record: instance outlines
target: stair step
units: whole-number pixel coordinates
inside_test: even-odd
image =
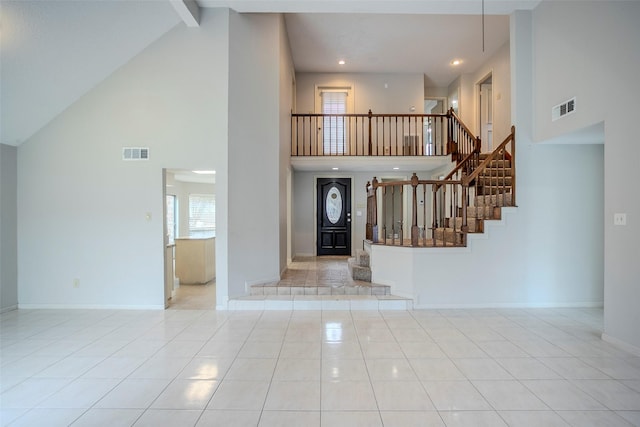
[[[476,196],[474,205],[480,207],[489,206],[496,206],[500,207],[505,206],[512,206],[512,193],[501,193],[500,194],[486,195]]]
[[[505,159],[495,159],[491,161],[490,161],[488,165],[486,166],[489,168],[501,168],[506,169],[511,168],[511,160]]]
[[[509,186],[478,186],[477,194],[480,196],[499,195],[507,193],[508,194],[512,192],[512,188]]]
[[[477,185],[484,186],[512,186],[512,176],[479,176],[477,179]]]
[[[357,250],[356,253],[356,260],[358,265],[364,267],[370,267],[370,257],[369,253],[365,250]]]
[[[362,266],[358,264],[356,258],[349,258],[347,262],[348,264],[348,268],[350,277],[354,280],[366,282],[371,282],[371,271],[370,267],[366,266]]]
[[[488,176],[493,177],[512,176],[512,169],[510,168],[486,168],[486,169],[482,171],[479,175],[479,177],[483,177]]]
[[[468,218],[491,219],[501,219],[501,211],[500,207],[488,205],[486,206],[471,206],[467,207],[467,214]]]
[[[463,245],[463,233],[458,229],[454,230],[453,228],[438,228],[434,230],[435,238],[446,243],[453,243],[456,245]]]
[[[354,282],[337,285],[314,285],[310,286],[300,285],[282,284],[277,282],[271,283],[252,285],[250,289],[250,295],[391,295],[390,286],[370,283],[358,282]]]
[[[468,232],[471,233],[482,233],[484,229],[483,224],[483,219],[477,219],[473,217],[468,216],[467,220]],[[457,217],[449,220],[449,226],[457,230],[461,230],[463,222],[463,217]]]

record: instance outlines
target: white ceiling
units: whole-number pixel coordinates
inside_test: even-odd
[[[0,11],[2,22],[0,45],[0,90],[0,142],[16,146],[30,137],[69,106],[154,41],[178,24],[184,25],[169,0],[60,0],[54,1],[0,0]],[[302,71],[381,72],[416,72],[426,74],[433,85],[447,85],[458,73],[472,70],[508,38],[508,17],[486,16],[486,52],[481,52],[481,0],[225,0],[196,0],[201,7],[230,7],[239,12],[291,12],[286,18],[295,66]],[[509,14],[515,9],[531,9],[539,2],[531,0],[485,0],[486,15]],[[460,57],[466,62],[457,70],[450,69],[449,63],[453,56]],[[347,61],[346,67],[338,68],[337,59],[343,56]]]
[[[420,73],[425,75],[429,86],[446,87],[460,74],[474,71],[504,44],[509,40],[509,17],[504,15],[485,16],[485,44],[483,53],[482,36],[482,19],[480,15],[443,15],[329,14],[288,14],[285,19],[296,71],[309,72],[365,72],[388,73]],[[451,66],[452,59],[462,59],[462,65]],[[337,64],[341,58],[347,63],[342,66]]]

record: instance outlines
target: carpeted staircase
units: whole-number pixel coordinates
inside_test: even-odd
[[[357,250],[355,258],[348,258],[348,269],[350,277],[355,281],[371,282],[371,277],[370,258],[369,253],[363,250]]]
[[[501,220],[501,208],[507,206],[513,206],[512,193],[512,175],[511,160],[505,159],[491,161],[487,167],[478,177],[473,187],[476,195],[472,199],[471,206],[467,207],[467,217],[468,233],[484,233],[484,220]],[[464,235],[461,231],[463,221],[461,208],[459,209],[458,216],[454,218],[448,218],[444,226],[435,230],[436,239],[448,243],[463,244]],[[489,154],[480,154],[480,161],[485,160]]]

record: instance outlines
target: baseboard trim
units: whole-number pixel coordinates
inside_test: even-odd
[[[18,309],[72,309],[105,310],[164,310],[166,306],[162,305],[125,305],[103,304],[18,304]]]
[[[538,304],[524,303],[496,303],[464,304],[416,304],[414,299],[414,309],[483,309],[520,308],[524,309],[529,308],[603,308],[603,302],[569,303],[542,303]]]
[[[601,339],[606,342],[611,344],[635,355],[636,356],[640,356],[640,347],[637,347],[619,339],[611,336],[605,333],[601,333]]]
[[[16,310],[19,308],[17,304],[15,305],[10,306],[0,309],[0,314],[1,314],[12,311]]]

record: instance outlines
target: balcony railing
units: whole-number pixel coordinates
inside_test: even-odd
[[[453,117],[451,112],[446,114],[374,114],[371,110],[366,114],[292,114],[291,119],[292,144],[291,149],[291,156],[440,156],[450,154],[449,135],[454,136]]]

